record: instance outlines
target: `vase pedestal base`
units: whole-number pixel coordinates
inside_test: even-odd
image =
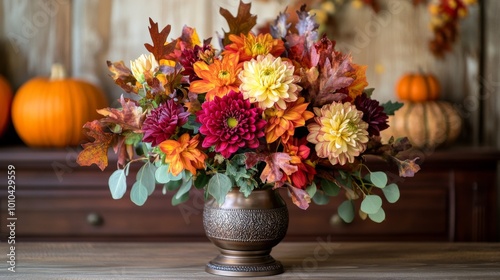
[[[206,266],[206,272],[217,275],[228,276],[269,276],[283,273],[284,269],[282,264],[274,259],[270,254],[271,250],[253,251],[243,251],[227,250],[221,249],[221,254],[209,262]]]

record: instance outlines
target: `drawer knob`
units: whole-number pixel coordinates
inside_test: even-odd
[[[92,225],[93,226],[100,226],[104,223],[104,219],[103,218],[100,214],[93,212],[92,212],[87,215],[87,220],[88,224]]]

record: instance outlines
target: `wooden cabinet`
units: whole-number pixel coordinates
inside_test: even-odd
[[[112,200],[106,182],[114,169],[115,163],[111,161],[107,169],[102,173],[96,166],[80,167],[75,162],[77,153],[75,149],[43,150],[23,148],[0,148],[0,161],[2,186],[7,183],[7,165],[15,166],[15,196],[16,240],[41,240],[174,241],[205,240],[202,223],[203,193],[195,193],[190,201],[177,207],[171,206],[171,194],[162,195],[159,189],[142,207],[135,206],[128,197],[128,192],[122,200]],[[290,223],[286,241],[305,240],[313,241],[320,237],[330,236],[331,240],[344,241],[499,241],[497,233],[498,222],[497,207],[497,167],[500,157],[500,152],[494,150],[469,148],[438,151],[423,158],[422,170],[413,178],[406,179],[395,176],[401,191],[401,197],[397,204],[384,203],[387,219],[381,224],[361,220],[357,217],[353,223],[345,225],[337,215],[336,207],[341,198],[332,199],[327,206],[310,205],[310,209],[304,211],[289,203]],[[8,195],[6,188],[2,188],[0,218],[3,223],[7,220]],[[396,173],[385,162],[373,162],[371,170],[386,170]],[[0,231],[2,240],[7,236],[7,228],[3,225]]]

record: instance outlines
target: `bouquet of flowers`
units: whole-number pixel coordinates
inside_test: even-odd
[[[80,165],[97,164],[102,170],[108,165],[108,151],[111,147],[118,155],[117,170],[112,173],[108,183],[114,199],[122,198],[127,189],[126,180],[131,163],[142,163],[130,192],[131,201],[142,206],[158,185],[163,186],[163,193],[175,192],[171,200],[174,205],[187,201],[191,190],[203,189],[206,197],[213,196],[221,205],[231,188],[236,187],[247,197],[256,188],[286,188],[294,204],[306,210],[310,202],[326,204],[331,196],[338,195],[343,189],[346,199],[338,208],[340,217],[347,222],[353,221],[355,210],[353,200],[361,198],[360,215],[380,223],[385,218],[381,196],[374,191],[379,189],[391,204],[399,199],[398,185],[389,182],[385,172],[370,170],[366,163],[366,155],[377,156],[395,164],[399,169],[399,176],[409,177],[419,170],[416,159],[404,158],[404,152],[411,148],[407,139],[392,139],[387,143],[381,143],[380,132],[388,127],[387,118],[403,104],[390,102],[382,104],[372,98],[373,89],[368,89],[365,74],[366,67],[353,63],[350,55],[335,50],[335,42],[318,34],[314,15],[309,14],[304,5],[297,13],[299,21],[293,26],[287,22],[288,14],[282,12],[269,27],[269,32],[256,34],[252,30],[256,24],[256,17],[250,13],[251,4],[240,3],[236,17],[222,7],[219,12],[228,22],[229,30],[218,38],[220,49],[211,44],[211,39],[201,41],[194,28],[184,27],[180,37],[169,41],[170,25],[160,30],[157,23],[150,19],[149,33],[153,44],[144,44],[148,52],[130,63],[130,68],[123,62],[108,63],[112,78],[131,98],[120,97],[121,108],[105,108],[97,111],[104,117],[83,125],[92,141],[84,144],[77,160]]]

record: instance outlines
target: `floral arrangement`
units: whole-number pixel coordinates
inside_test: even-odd
[[[180,38],[169,41],[170,25],[159,31],[158,24],[150,19],[151,44],[144,44],[148,52],[130,63],[130,68],[122,61],[108,64],[113,81],[133,98],[119,98],[121,108],[105,108],[97,111],[104,117],[83,125],[92,141],[85,144],[76,161],[81,165],[97,164],[102,171],[108,164],[108,151],[111,147],[118,155],[118,166],[108,180],[112,198],[120,199],[127,191],[126,181],[131,163],[142,164],[130,191],[130,199],[138,205],[144,204],[157,185],[163,185],[163,193],[175,192],[171,200],[174,205],[187,201],[193,189],[203,189],[206,197],[212,196],[221,204],[232,187],[236,187],[247,196],[257,188],[287,188],[294,204],[303,209],[308,208],[309,203],[326,204],[330,198],[344,189],[346,199],[338,208],[340,216],[347,222],[352,221],[355,213],[353,200],[361,198],[360,215],[380,223],[385,217],[381,198],[375,190],[380,190],[391,204],[399,199],[398,185],[388,182],[387,173],[368,169],[365,158],[371,155],[385,159],[399,167],[399,176],[410,177],[420,169],[415,160],[403,156],[411,147],[406,138],[392,139],[387,143],[381,143],[380,132],[388,127],[387,118],[403,104],[388,102],[382,105],[372,97],[373,89],[368,89],[365,74],[366,66],[353,64],[351,55],[335,51],[335,42],[319,36],[314,16],[308,13],[304,5],[297,13],[300,21],[295,25],[296,32],[290,32],[287,13],[280,13],[268,33],[255,34],[256,17],[250,13],[251,4],[240,3],[236,17],[221,7],[220,12],[228,22],[229,30],[219,38],[220,50],[216,49],[209,39],[201,42],[194,28],[184,27]]]

